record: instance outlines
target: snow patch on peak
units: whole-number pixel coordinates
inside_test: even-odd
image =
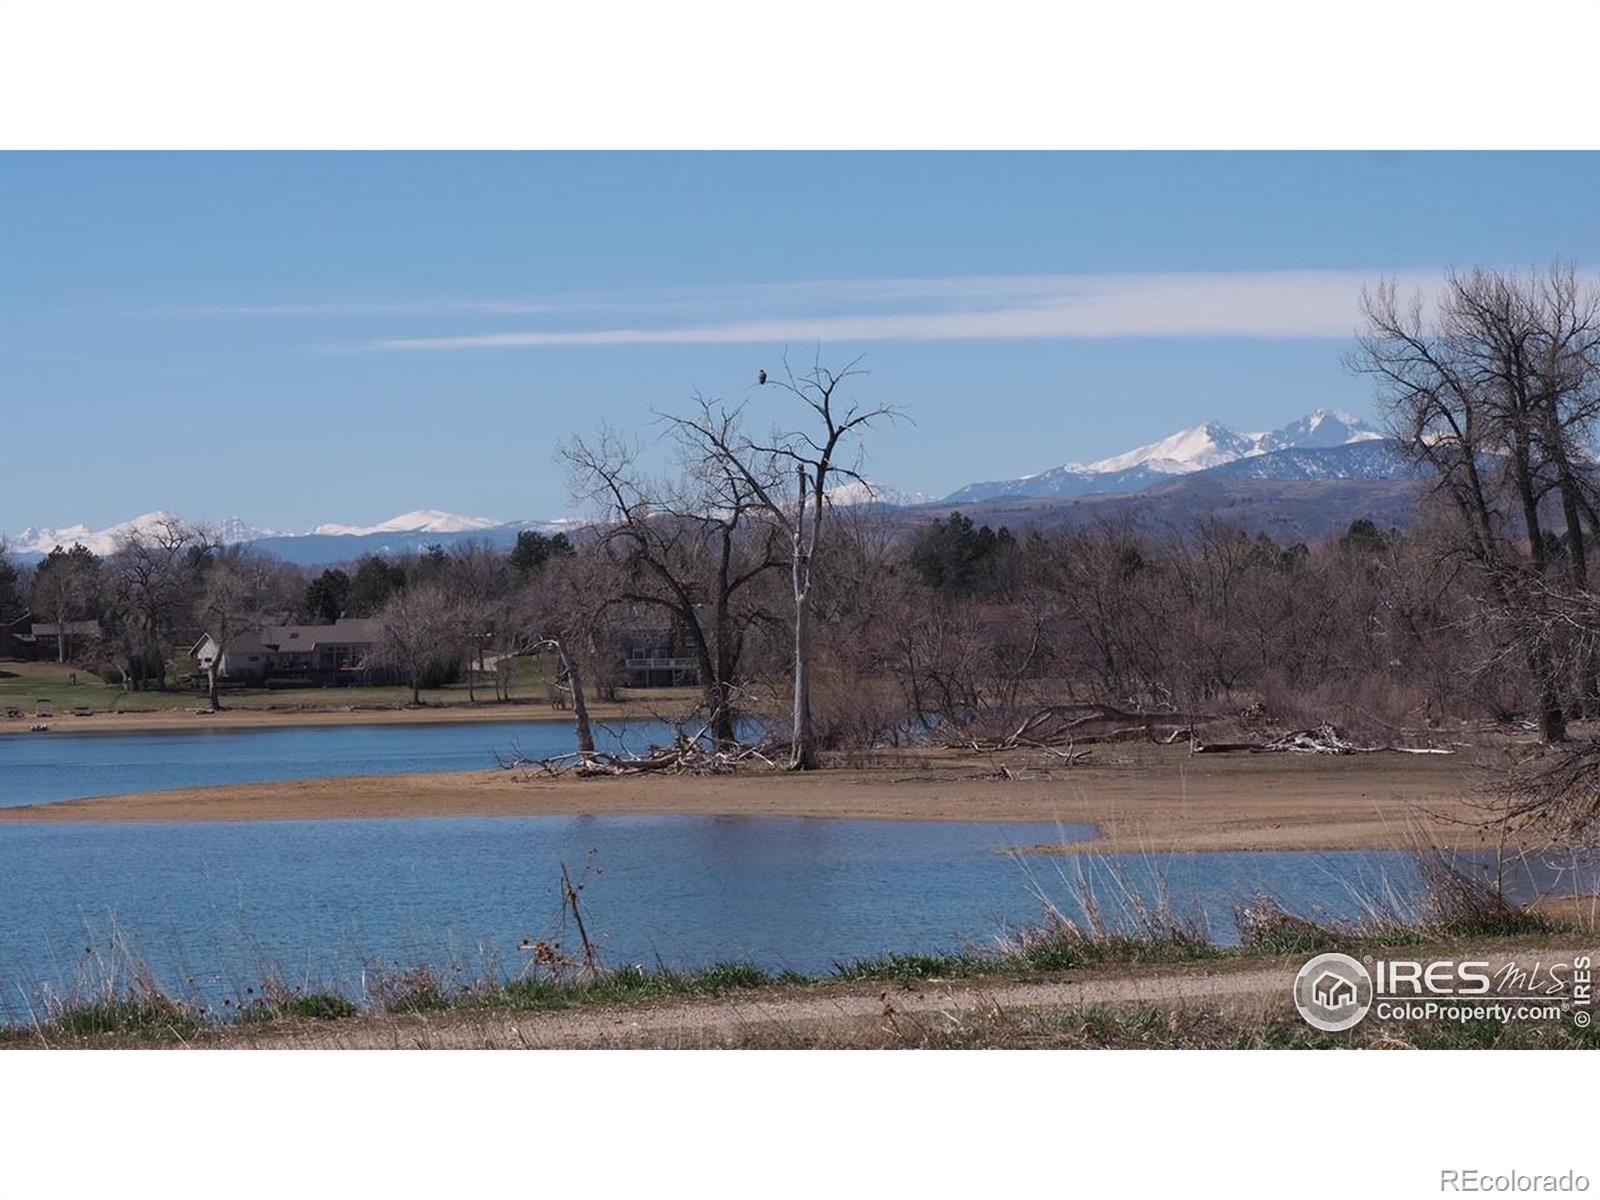
[[[79,543],[98,556],[112,553],[123,540],[135,533],[147,533],[161,523],[180,519],[174,513],[158,510],[97,531],[82,523],[52,529],[31,527],[24,530],[11,541],[10,549],[15,553],[47,555],[58,546],[65,550]]]
[[[1165,474],[1186,473],[1222,464],[1258,450],[1250,438],[1219,422],[1212,421],[1179,432],[1157,442],[1076,468],[1080,473],[1103,474],[1131,469],[1141,465]]]
[[[852,480],[828,489],[828,499],[833,505],[880,504],[898,506],[906,506],[922,503],[932,498],[922,493],[907,492],[867,480]]]
[[[458,533],[480,531],[499,526],[502,522],[488,518],[468,516],[437,510],[423,509],[405,513],[374,525],[353,525],[330,523],[315,526],[310,533],[331,536],[362,536],[380,533],[419,532],[434,533]]]
[[[1004,496],[1072,496],[1125,493],[1142,490],[1173,477],[1213,469],[1286,450],[1321,450],[1382,440],[1383,434],[1351,414],[1338,410],[1319,409],[1278,429],[1263,432],[1241,433],[1220,421],[1211,421],[1180,431],[1160,441],[1090,463],[1070,462],[1063,466],[1013,479],[971,484],[946,498],[967,503]]]
[[[157,510],[97,531],[82,523],[53,528],[28,527],[7,540],[10,552],[26,555],[47,555],[58,546],[65,550],[79,543],[98,556],[112,554],[124,540],[136,533],[147,534],[163,523],[174,522],[192,525],[177,514],[164,510]],[[198,523],[198,527],[229,545],[277,535],[274,531],[249,524],[238,517],[229,517],[214,523]]]
[[[1263,435],[1258,439],[1263,450],[1322,448],[1381,438],[1381,433],[1351,414],[1338,410],[1319,409],[1281,428]]]

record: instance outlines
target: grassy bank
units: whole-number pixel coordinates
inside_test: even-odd
[[[413,707],[408,687],[368,686],[228,689],[222,694],[223,711],[212,713],[204,688],[175,685],[168,689],[131,692],[106,684],[89,672],[53,663],[0,662],[0,734],[28,734],[35,724],[45,724],[53,734],[177,731],[199,728],[257,728],[298,726],[449,722],[534,721],[572,722],[571,711],[552,707],[536,658],[518,659],[508,701],[496,701],[493,682],[486,676],[479,679],[474,692],[464,682],[420,691],[420,705]],[[614,700],[590,702],[591,716],[600,721],[678,713],[700,699],[693,689],[619,689]]]
[[[88,669],[52,662],[0,662],[0,712],[14,708],[32,716],[43,703],[59,715],[81,709],[93,713],[156,713],[180,711],[207,704],[207,693],[202,685],[183,686],[176,681],[166,690],[125,691],[120,685],[108,684]],[[404,706],[411,701],[410,688],[397,686],[356,686],[335,688],[229,688],[222,693],[225,707],[246,711],[319,708]],[[545,700],[545,689],[537,658],[516,659],[512,679],[512,698]],[[469,688],[465,682],[423,690],[422,700],[430,705],[468,704]],[[474,682],[478,701],[494,700],[493,674],[483,673]]]
[[[721,963],[695,972],[625,968],[585,981],[541,978],[452,988],[425,971],[410,972],[394,987],[359,1003],[337,993],[264,990],[222,1018],[151,993],[61,1007],[37,1023],[0,1029],[0,1046],[11,1048],[347,1048],[496,1048],[578,1046],[777,1048],[1186,1048],[1307,1049],[1349,1047],[1444,1048],[1600,1048],[1600,1034],[1568,1022],[1433,1021],[1368,1021],[1346,1034],[1323,1034],[1307,1026],[1288,1003],[1288,982],[1303,960],[1248,948],[1200,951],[1186,957],[1169,947],[1142,947],[1136,963],[1103,955],[1090,966],[1042,969],[1006,956],[954,955],[896,956],[842,963],[824,976],[774,973],[750,962]],[[1536,940],[1507,937],[1410,942],[1402,949],[1441,957],[1553,953],[1574,948],[1571,936],[1556,929]],[[1346,944],[1348,950],[1379,954],[1403,948],[1379,943]],[[1113,999],[1084,1003],[1104,991]]]
[[[1319,924],[1262,898],[1236,910],[1239,946],[1220,948],[1162,902],[1136,906],[1108,922],[1089,902],[1078,920],[1050,908],[1038,924],[1009,931],[993,948],[934,954],[896,954],[838,962],[825,974],[776,973],[751,962],[726,962],[688,971],[630,965],[606,971],[543,942],[531,947],[530,967],[514,979],[490,970],[420,968],[367,971],[361,996],[296,989],[273,973],[224,997],[218,1009],[164,991],[148,966],[124,948],[64,995],[42,994],[28,1019],[0,1029],[0,1045],[13,1047],[262,1046],[904,1046],[949,1047],[1098,1046],[1300,1048],[1391,1045],[1426,1047],[1600,1047],[1594,1032],[1563,1022],[1365,1022],[1349,1034],[1323,1035],[1307,1027],[1288,1005],[1288,981],[1310,954],[1337,949],[1356,956],[1494,957],[1570,952],[1593,942],[1574,922],[1508,904],[1489,888],[1439,862],[1423,862],[1427,899],[1419,912],[1403,916],[1375,905],[1359,922]]]

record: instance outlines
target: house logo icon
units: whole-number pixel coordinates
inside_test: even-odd
[[[1356,985],[1343,976],[1331,971],[1325,971],[1312,985],[1312,996],[1318,1003],[1331,1010],[1340,1010],[1357,1003]]]
[[[1352,1028],[1365,1017],[1372,1004],[1373,984],[1367,968],[1357,959],[1343,953],[1328,953],[1314,957],[1301,968],[1294,981],[1293,993],[1297,1009],[1309,1025],[1326,1032],[1338,1032]]]

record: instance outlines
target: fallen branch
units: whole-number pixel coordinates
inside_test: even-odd
[[[596,752],[588,754],[572,752],[540,758],[531,758],[518,753],[510,759],[497,758],[502,769],[521,771],[524,779],[535,777],[557,778],[570,773],[579,778],[624,776],[662,773],[703,775],[726,774],[757,764],[773,769],[780,748],[776,742],[766,742],[721,748],[708,747],[701,738],[680,736],[671,747],[652,747],[644,754]]]
[[[1329,722],[1316,728],[1287,731],[1266,742],[1235,742],[1201,743],[1196,736],[1191,735],[1191,753],[1289,753],[1343,755],[1391,752],[1411,754],[1444,755],[1455,754],[1455,749],[1431,747],[1406,747],[1391,745],[1362,745],[1348,740]]]

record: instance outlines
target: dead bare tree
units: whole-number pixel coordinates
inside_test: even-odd
[[[802,405],[811,428],[785,429],[779,427],[759,442],[745,432],[742,423],[744,405],[730,407],[698,396],[695,415],[666,417],[686,444],[711,466],[740,481],[755,502],[783,532],[789,541],[793,608],[793,684],[791,769],[810,770],[818,766],[817,742],[812,717],[812,627],[813,573],[835,487],[852,483],[871,491],[871,484],[861,476],[859,436],[874,423],[900,415],[886,404],[865,408],[842,397],[841,390],[851,379],[863,374],[856,359],[837,372],[815,360],[809,370],[796,375],[785,356],[783,374],[769,381]],[[855,441],[855,454],[848,464],[839,460]],[[795,488],[791,498],[785,494],[786,480]]]

